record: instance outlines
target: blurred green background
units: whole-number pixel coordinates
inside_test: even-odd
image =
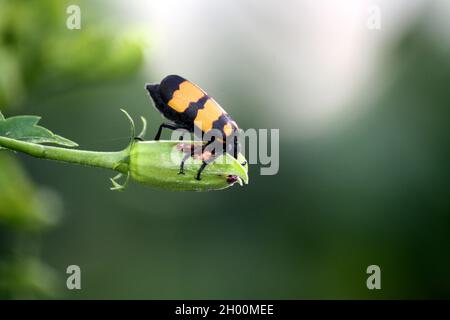
[[[250,166],[250,185],[211,193],[179,193],[157,190],[133,183],[123,194],[108,191],[111,172],[38,160],[4,151],[0,151],[0,298],[129,299],[280,298],[290,299],[329,298],[345,299],[450,298],[450,184],[450,89],[450,50],[449,5],[444,1],[378,1],[382,27],[375,31],[366,25],[373,1],[186,1],[24,1],[0,0],[0,109],[7,117],[19,114],[41,115],[43,126],[79,143],[82,149],[117,150],[127,145],[128,124],[118,108],[126,108],[133,116],[144,115],[149,121],[151,139],[162,120],[145,93],[144,82],[159,82],[166,74],[180,74],[202,86],[229,112],[242,128],[280,128],[280,172],[273,176],[260,176],[260,165]],[[66,290],[66,268],[74,263],[82,269],[82,290]],[[373,263],[381,267],[382,290],[370,290],[366,288],[366,268]],[[81,6],[81,30],[66,29],[66,7],[72,3]]]

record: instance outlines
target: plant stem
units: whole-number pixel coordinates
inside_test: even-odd
[[[47,159],[83,165],[111,169],[123,173],[128,173],[128,167],[129,147],[122,151],[112,152],[100,152],[80,150],[55,147],[31,143],[0,136],[0,146],[5,148],[24,153],[37,158]]]

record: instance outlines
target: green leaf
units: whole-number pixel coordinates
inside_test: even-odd
[[[41,118],[37,116],[16,116],[5,119],[3,115],[0,114],[0,136],[4,136],[9,138],[32,143],[41,144],[54,144],[69,147],[77,147],[78,144],[70,140],[53,133],[49,130],[41,126],[37,125]]]
[[[1,112],[0,110],[0,121],[5,119],[2,113]]]

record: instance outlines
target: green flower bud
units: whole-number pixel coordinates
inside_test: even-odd
[[[129,169],[132,179],[145,184],[161,188],[180,191],[183,190],[204,191],[224,189],[231,186],[236,183],[243,184],[248,184],[247,168],[240,164],[245,162],[243,155],[239,155],[239,161],[228,154],[222,155],[207,165],[201,176],[201,180],[195,180],[197,172],[202,164],[201,160],[190,157],[185,163],[184,174],[179,174],[181,161],[186,152],[180,149],[180,145],[200,144],[199,142],[185,141],[148,141],[146,142],[136,142],[130,147]]]

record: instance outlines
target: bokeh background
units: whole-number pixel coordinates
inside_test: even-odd
[[[0,152],[0,298],[129,299],[155,299],[220,298],[347,299],[450,298],[450,143],[450,4],[446,0],[310,1],[241,0],[223,1],[191,0],[114,1],[0,0],[0,110],[7,116],[30,114],[43,116],[42,125],[80,144],[83,149],[118,150],[127,144],[128,124],[118,108],[125,108],[135,117],[142,115],[149,119],[151,139],[162,119],[153,108],[144,89],[144,82],[158,82],[167,74],[179,74],[201,85],[245,128],[280,128],[280,172],[274,176],[259,176],[260,165],[250,166],[250,185],[211,193],[180,193],[157,190],[133,183],[123,194],[108,191],[111,172],[38,160],[4,151]],[[66,290],[67,265],[78,264],[82,271],[82,290]],[[77,3],[81,8],[82,30],[66,29],[66,7]],[[366,267],[372,264],[380,265],[382,290],[366,289]],[[381,13],[381,29],[368,28],[368,20],[375,9]]]

